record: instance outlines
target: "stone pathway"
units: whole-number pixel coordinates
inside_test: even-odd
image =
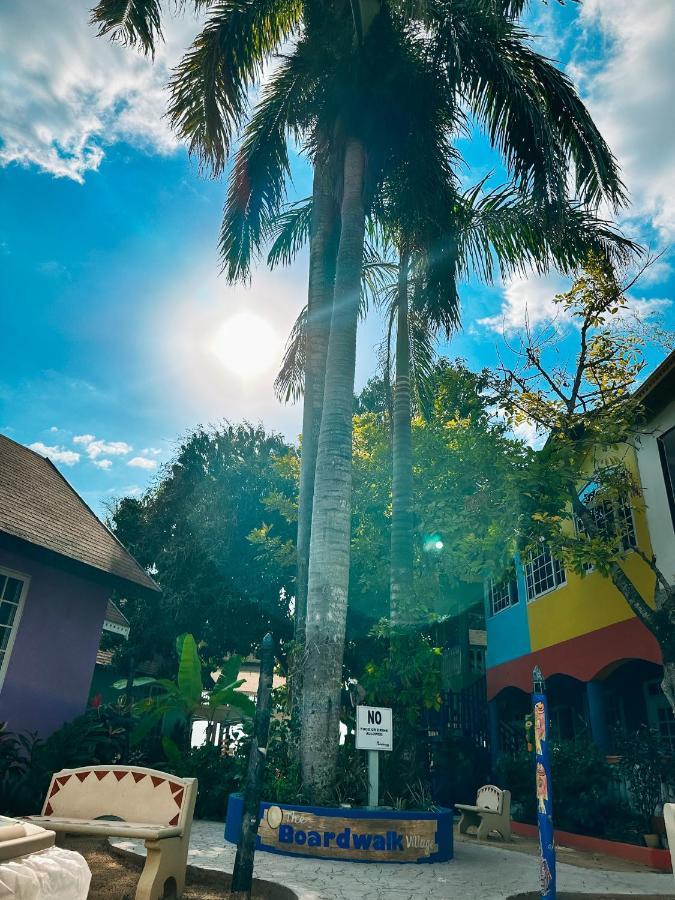
[[[455,842],[455,857],[451,862],[439,864],[365,864],[294,858],[258,851],[255,858],[255,873],[257,877],[279,882],[295,890],[302,900],[452,900],[503,900],[513,894],[538,890],[538,866],[536,857],[505,850],[500,847],[469,842]],[[560,863],[558,867],[558,890],[605,893],[611,896],[629,894],[654,894],[673,899],[675,895],[674,875],[648,872],[615,872],[583,868]],[[222,823],[196,821],[193,826],[188,863],[206,868],[232,871],[236,847],[224,843]],[[145,851],[141,841],[113,839],[115,846],[141,853]]]

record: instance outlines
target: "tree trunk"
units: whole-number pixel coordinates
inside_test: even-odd
[[[324,402],[317,457],[311,536],[306,627],[302,733],[301,743],[303,783],[314,801],[321,802],[327,798],[333,781],[338,747],[342,672],[349,578],[352,468],[352,425],[356,338],[365,229],[363,194],[365,151],[361,141],[349,139],[345,148],[343,193],[341,211],[341,231],[336,269],[335,290],[324,392]]]
[[[662,654],[663,668],[662,691],[675,715],[675,626],[675,589],[672,588],[661,596],[661,602],[652,608],[618,562],[614,562],[609,568],[609,578],[635,615],[654,636],[659,644]],[[600,532],[591,513],[579,498],[574,485],[570,485],[568,492],[571,498],[573,511],[581,521],[586,532],[591,538],[600,536]],[[659,592],[658,571],[652,560],[652,567],[657,578],[655,597]]]
[[[410,624],[413,584],[413,476],[411,410],[409,313],[408,282],[409,256],[406,249],[402,248],[400,254],[397,305],[396,369],[394,392],[392,451],[392,507],[390,581],[390,616],[393,626]]]
[[[317,162],[314,173],[311,226],[304,385],[304,395],[298,512],[297,545],[297,572],[295,618],[295,640],[300,647],[304,644],[310,540],[315,471],[323,402],[325,375],[333,300],[338,232],[338,223],[331,181],[326,164]]]
[[[329,169],[327,163],[316,161],[314,173],[311,226],[304,385],[304,395],[297,534],[297,571],[295,605],[294,646],[290,663],[291,672],[289,682],[292,721],[299,725],[302,706],[302,682],[311,524],[317,451],[323,403],[326,361],[329,339],[334,287],[338,232],[338,220]]]

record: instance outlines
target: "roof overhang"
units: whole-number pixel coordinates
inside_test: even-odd
[[[155,588],[150,588],[103,570],[99,569],[7,533],[0,530],[0,548],[25,556],[44,565],[48,565],[98,584],[130,594],[147,598],[156,597],[161,591],[158,585],[153,582]]]

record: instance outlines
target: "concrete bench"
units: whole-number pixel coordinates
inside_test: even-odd
[[[181,898],[184,889],[186,861],[197,790],[197,779],[181,779],[163,772],[139,767],[115,765],[62,770],[53,775],[41,815],[28,817],[29,821],[55,832],[99,836],[126,836],[145,840],[147,858],[136,892],[136,900],[159,900],[163,898]]]
[[[510,811],[511,795],[508,790],[502,790],[493,785],[485,785],[478,790],[475,806],[460,804],[455,804],[456,808],[462,812],[459,827],[459,833],[466,833],[469,827],[477,827],[477,840],[487,839],[491,832],[498,832],[505,841],[511,841],[511,826]]]

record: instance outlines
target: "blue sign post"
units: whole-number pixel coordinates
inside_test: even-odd
[[[550,728],[545,683],[541,670],[538,666],[533,669],[533,692],[532,697],[533,709],[536,767],[536,788],[540,849],[540,867],[541,897],[547,900],[556,900],[556,865],[553,818],[553,806],[549,743],[549,732]]]

